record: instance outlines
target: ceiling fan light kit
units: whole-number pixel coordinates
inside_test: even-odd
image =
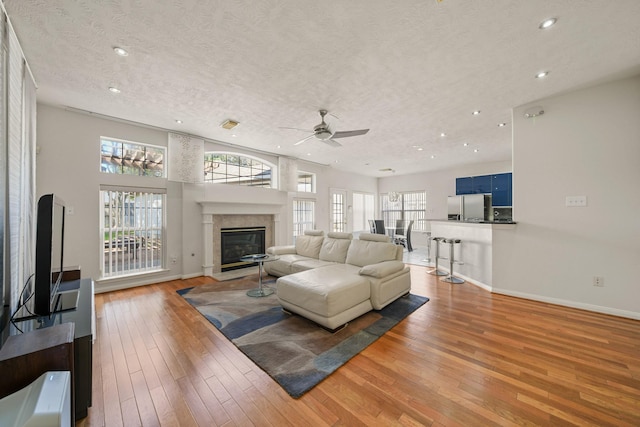
[[[321,123],[313,127],[313,134],[308,136],[297,142],[293,145],[299,145],[308,140],[315,137],[317,139],[329,145],[336,147],[340,147],[342,145],[334,139],[341,138],[363,135],[367,133],[370,129],[366,129],[347,131],[332,131],[324,119],[328,112],[327,110],[321,109],[319,113],[321,117]],[[291,130],[296,128],[287,128]]]

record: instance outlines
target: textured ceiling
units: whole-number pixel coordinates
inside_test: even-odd
[[[404,174],[511,158],[511,108],[578,87],[640,72],[640,0],[538,0],[534,1],[420,0],[391,1],[369,0],[262,0],[205,1],[201,0],[3,0],[38,85],[38,102],[84,110],[281,155],[296,157],[371,176],[389,176],[378,169],[389,168]],[[369,134],[339,140],[344,146],[335,149],[313,138],[297,147],[293,145],[309,133],[280,127],[310,129],[321,121],[316,110],[329,109],[328,121],[335,131],[370,128]],[[538,24],[547,17],[558,17],[555,27],[539,31]],[[242,123],[232,132],[218,126],[228,118]],[[127,57],[117,57],[112,50],[117,45],[130,51]],[[545,79],[533,78],[541,70],[551,71]],[[110,85],[122,89],[119,95],[107,91]]]

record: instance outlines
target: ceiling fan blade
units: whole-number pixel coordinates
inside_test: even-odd
[[[363,130],[342,131],[338,131],[333,134],[331,138],[341,138],[362,135],[366,134],[369,130],[370,129],[361,129]]]
[[[308,140],[314,137],[315,135],[316,134],[312,134],[295,143],[294,146],[295,146],[299,145]]]
[[[295,130],[307,132],[313,132],[313,129],[303,129],[291,127],[277,127],[280,129],[284,129]]]
[[[341,147],[342,145],[336,141],[330,138],[322,141],[324,142],[331,146],[336,147]]]

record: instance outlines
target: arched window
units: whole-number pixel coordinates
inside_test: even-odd
[[[204,182],[233,184],[258,187],[271,188],[277,187],[273,181],[275,165],[258,158],[233,153],[213,152],[205,153],[204,166]]]

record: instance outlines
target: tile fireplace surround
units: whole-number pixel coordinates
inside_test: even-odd
[[[204,275],[209,276],[221,272],[221,228],[252,226],[262,226],[266,227],[265,236],[265,247],[273,246],[275,241],[274,236],[278,234],[280,223],[281,205],[269,204],[210,202],[199,202],[202,208],[203,254],[202,262]]]

